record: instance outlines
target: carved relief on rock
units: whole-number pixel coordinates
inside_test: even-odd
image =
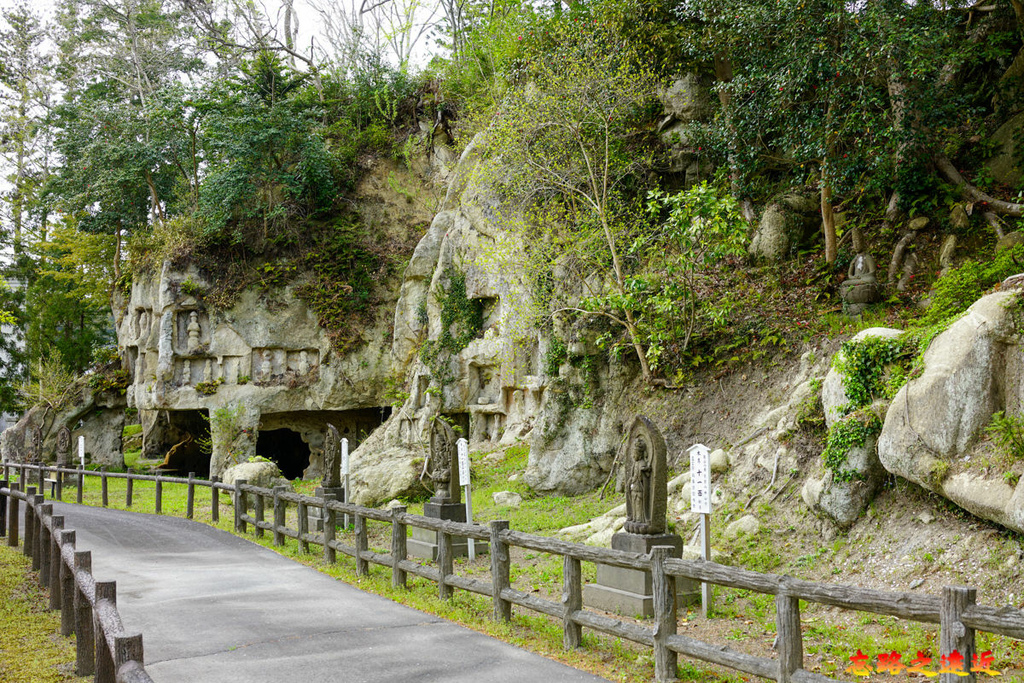
[[[58,431],[57,438],[56,459],[57,465],[65,465],[70,462],[71,444],[71,430],[65,425]]]
[[[325,489],[341,487],[341,475],[340,471],[341,459],[341,438],[338,430],[333,424],[328,424],[324,442],[324,471],[322,481],[322,485]]]
[[[438,418],[433,421],[430,433],[430,451],[428,467],[428,473],[433,483],[435,493],[431,500],[438,503],[460,503],[460,493],[457,465],[457,450],[456,437],[452,428],[445,420]]]
[[[202,346],[201,337],[201,326],[199,322],[197,311],[192,311],[189,315],[189,322],[187,328],[187,353],[193,353],[198,352]]]
[[[626,481],[625,486],[627,519],[624,525],[625,532],[638,534],[659,534],[665,532],[667,503],[666,448],[663,437],[655,425],[646,417],[638,416],[631,427],[627,444],[625,468]]]

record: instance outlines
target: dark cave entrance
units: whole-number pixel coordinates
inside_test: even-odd
[[[309,445],[305,443],[299,433],[287,428],[259,431],[256,447],[256,454],[266,458],[276,463],[285,478],[292,480],[301,478],[305,470],[310,465],[310,450]]]
[[[207,410],[182,410],[156,412],[156,420],[149,426],[144,439],[144,457],[161,459],[162,463],[157,467],[163,472],[184,475],[193,472],[199,477],[208,478],[210,469],[210,455],[208,451],[204,452],[203,447],[208,447],[210,440],[210,427]]]

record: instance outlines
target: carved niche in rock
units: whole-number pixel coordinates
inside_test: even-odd
[[[456,437],[454,431],[450,425],[442,419],[434,419],[430,434],[429,475],[433,483],[435,493],[431,500],[437,503],[459,503],[461,499],[457,466],[457,450]]]
[[[643,416],[637,416],[630,429],[626,455],[626,505],[627,519],[624,525],[625,532],[650,535],[665,533],[667,504],[666,447],[663,437],[652,421]]]

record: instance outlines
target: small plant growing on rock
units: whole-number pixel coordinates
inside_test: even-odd
[[[211,395],[217,392],[219,386],[224,383],[222,378],[218,378],[217,380],[197,383],[195,387],[196,391],[204,395]]]

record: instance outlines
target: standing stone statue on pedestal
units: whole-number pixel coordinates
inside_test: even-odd
[[[443,420],[435,419],[431,428],[429,473],[434,487],[434,494],[430,502],[441,504],[459,504],[461,499],[457,465],[457,453],[456,438],[453,430],[449,424]]]
[[[345,501],[345,493],[341,480],[341,438],[338,429],[332,424],[328,424],[325,432],[323,452],[323,472],[320,486],[315,489],[314,495],[319,498],[332,493],[337,501]],[[323,509],[310,507],[308,513],[309,529],[317,531],[323,531]],[[339,522],[341,525],[341,515],[337,515]]]
[[[458,466],[457,438],[452,427],[442,418],[434,418],[430,433],[430,451],[426,473],[430,476],[434,489],[434,496],[424,504],[424,516],[439,519],[466,523],[466,509],[461,502],[461,491]],[[406,545],[411,556],[436,560],[438,543],[437,533],[429,530],[412,527],[412,536]],[[468,556],[468,543],[466,538],[455,536],[452,540],[453,556]],[[479,554],[487,551],[486,543],[475,541],[475,552]]]
[[[59,467],[68,465],[70,461],[71,445],[71,431],[67,426],[63,426],[57,433],[56,463]]]
[[[622,531],[613,535],[611,548],[643,555],[649,553],[654,546],[669,546],[673,548],[672,557],[681,557],[683,544],[680,535],[667,533],[667,451],[664,439],[652,421],[643,416],[638,416],[630,428],[626,451],[625,472],[625,487],[627,518]],[[650,572],[620,568],[597,564],[597,583],[584,586],[584,603],[591,607],[630,616],[653,616],[653,586]],[[677,579],[677,594],[685,593],[687,602],[699,597],[699,584],[683,579]]]

